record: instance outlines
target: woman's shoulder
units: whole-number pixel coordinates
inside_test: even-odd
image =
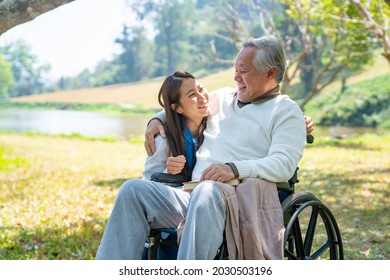
[[[159,134],[157,134],[155,138],[155,143],[158,144],[163,144],[167,142],[166,138],[162,136]]]
[[[150,179],[152,174],[155,172],[164,172],[168,155],[168,148],[166,138],[162,137],[161,135],[157,135],[155,138],[155,144],[156,150],[154,154],[150,156],[147,156],[144,167],[143,176],[145,178]]]
[[[168,146],[167,141],[167,139],[159,134],[155,137],[155,143],[156,151],[161,151],[165,152],[166,151]]]

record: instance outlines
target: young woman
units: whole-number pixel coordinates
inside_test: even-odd
[[[143,175],[144,179],[150,179],[152,174],[156,172],[166,172],[172,174],[180,174],[184,175],[185,181],[190,181],[192,171],[196,161],[195,153],[203,141],[203,131],[206,126],[207,116],[209,115],[208,94],[202,85],[197,81],[193,75],[187,72],[175,72],[174,74],[167,77],[163,83],[158,95],[159,104],[164,108],[166,119],[166,124],[165,126],[166,138],[159,135],[155,138],[156,144],[156,152],[151,156],[147,157],[145,164]]]
[[[189,72],[177,72],[167,77],[163,83],[158,96],[159,102],[164,108],[166,119],[165,131],[167,137],[155,136],[156,152],[151,156],[147,157],[144,168],[143,179],[134,178],[125,182],[121,187],[116,198],[114,206],[95,259],[141,259],[145,241],[151,228],[176,228],[186,215],[190,194],[180,189],[170,187],[166,184],[149,180],[154,172],[167,172],[173,174],[183,174],[189,182],[196,161],[195,152],[202,143],[203,139],[203,131],[206,125],[206,119],[209,114],[208,93],[198,81]]]

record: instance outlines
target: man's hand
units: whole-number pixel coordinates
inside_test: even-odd
[[[201,181],[206,180],[210,180],[214,181],[225,182],[234,178],[234,173],[230,166],[225,164],[213,164],[204,170],[200,179]]]
[[[146,130],[145,135],[145,140],[144,144],[146,151],[148,155],[149,156],[153,155],[156,149],[155,146],[155,141],[154,139],[157,134],[159,134],[163,137],[166,137],[165,131],[163,126],[161,122],[157,119],[152,119],[149,123]]]
[[[307,135],[309,135],[313,132],[314,128],[314,123],[313,119],[309,116],[304,115],[304,117],[306,125],[306,131]]]
[[[182,170],[183,169],[186,162],[186,160],[185,156],[181,155],[180,155],[176,157],[168,157],[166,165],[168,173],[173,174],[179,174]]]

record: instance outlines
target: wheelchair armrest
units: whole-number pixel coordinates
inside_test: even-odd
[[[289,191],[293,191],[293,189],[291,185],[287,182],[278,182],[277,184],[276,182],[277,188],[277,190],[280,191],[284,192]]]

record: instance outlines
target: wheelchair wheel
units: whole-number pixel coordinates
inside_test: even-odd
[[[315,196],[308,192],[298,192],[287,197],[282,203],[285,227],[286,227],[284,238],[284,254],[286,259],[293,260],[306,260],[321,259],[340,260],[344,259],[341,235],[335,219],[330,210]]]

